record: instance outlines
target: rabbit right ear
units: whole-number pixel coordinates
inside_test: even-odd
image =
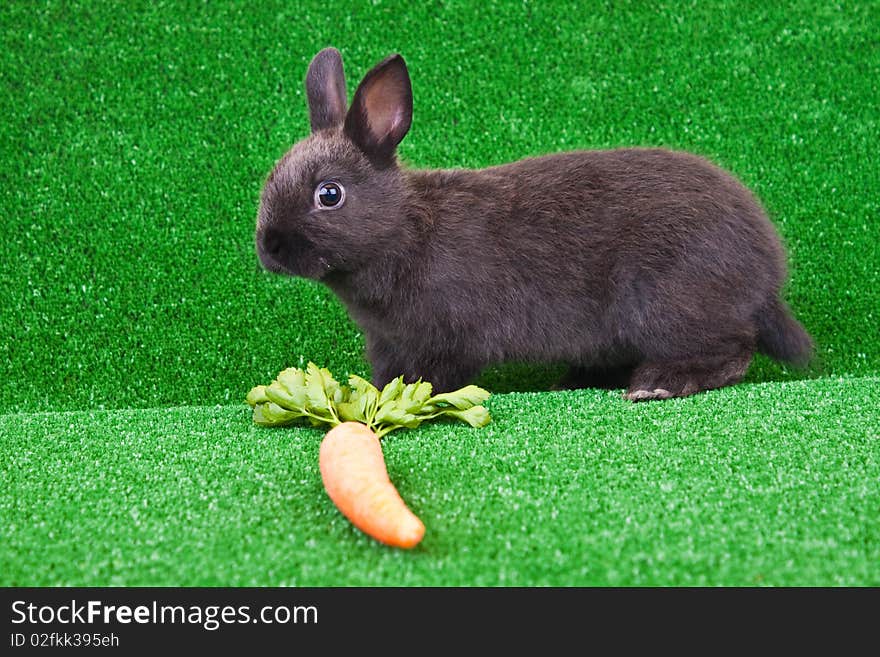
[[[405,61],[398,53],[388,57],[367,73],[355,93],[351,107],[345,120],[344,131],[361,150],[378,166],[386,166],[393,161],[395,149],[408,132],[412,122],[413,102],[411,85]]]
[[[340,125],[345,118],[347,102],[347,96],[342,59],[339,51],[332,47],[321,50],[312,60],[309,66],[305,82],[306,86],[312,132]]]

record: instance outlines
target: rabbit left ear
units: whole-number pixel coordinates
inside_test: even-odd
[[[404,59],[398,53],[388,57],[368,72],[358,87],[345,120],[344,131],[355,144],[378,166],[386,166],[391,163],[396,148],[411,127],[413,100],[410,80]]]
[[[347,99],[345,81],[342,59],[339,51],[334,48],[324,48],[312,60],[309,66],[305,82],[308,100],[311,127],[313,132],[340,125],[345,117]]]

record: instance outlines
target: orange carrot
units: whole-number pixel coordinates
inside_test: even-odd
[[[377,435],[364,424],[357,422],[344,422],[331,429],[324,438],[320,446],[319,463],[324,486],[330,498],[344,515],[359,529],[382,543],[400,548],[412,548],[420,542],[425,530],[423,523],[410,511],[389,479],[380,443]]]

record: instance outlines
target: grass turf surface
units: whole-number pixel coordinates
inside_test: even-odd
[[[598,5],[451,3],[319,3],[125,3],[7,3],[0,12],[0,217],[0,431],[4,478],[0,501],[0,584],[551,583],[880,583],[878,572],[877,312],[880,307],[877,173],[876,166],[880,4],[735,3]],[[561,149],[657,144],[703,153],[736,173],[761,197],[788,245],[793,276],[786,297],[819,344],[820,368],[806,376],[759,358],[742,386],[692,399],[629,408],[612,393],[583,392],[495,395],[495,423],[483,432],[445,425],[390,437],[388,464],[404,495],[427,522],[428,535],[419,551],[407,556],[372,544],[347,525],[320,492],[315,456],[319,434],[310,431],[266,432],[248,425],[247,409],[235,405],[253,384],[267,382],[282,368],[312,359],[338,373],[367,373],[362,338],[334,297],[319,285],[261,273],[253,253],[252,230],[259,190],[275,159],[308,129],[301,79],[310,56],[330,42],[343,50],[350,85],[388,51],[402,51],[410,66],[415,94],[414,128],[401,147],[402,158],[416,166],[482,166]],[[553,369],[512,366],[488,372],[481,381],[495,392],[546,389]]]
[[[387,549],[355,530],[331,505],[322,488],[316,461],[322,430],[260,429],[249,424],[247,408],[221,406],[8,415],[0,419],[2,474],[18,495],[2,502],[6,547],[0,565],[6,584],[233,585],[285,584],[290,585],[531,585],[880,584],[880,529],[879,378],[760,384],[725,390],[659,405],[632,405],[613,392],[513,393],[490,400],[496,420],[484,430],[461,429],[446,423],[391,435],[384,441],[387,464],[403,496],[429,527],[423,543],[411,552]]]

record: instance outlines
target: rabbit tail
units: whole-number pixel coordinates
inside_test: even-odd
[[[782,300],[775,296],[756,314],[757,334],[757,347],[760,352],[778,360],[802,367],[808,364],[812,357],[814,347],[812,339],[799,322],[793,318],[789,309]]]

